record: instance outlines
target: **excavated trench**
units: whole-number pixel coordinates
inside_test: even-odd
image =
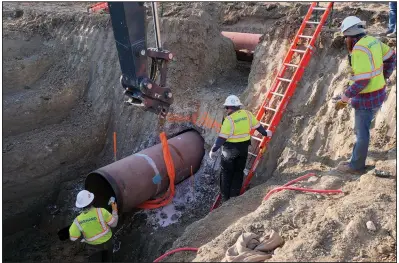
[[[11,3],[4,5],[3,18],[3,202],[3,220],[5,261],[42,260],[84,261],[84,246],[78,243],[60,242],[55,234],[59,229],[71,223],[78,211],[73,207],[76,193],[84,187],[86,175],[113,162],[112,133],[117,132],[117,158],[122,159],[159,143],[155,116],[123,104],[123,97],[119,84],[120,69],[108,15],[89,15],[84,13],[85,3],[71,3],[66,4],[46,3]],[[271,82],[307,7],[302,5],[293,8],[285,4],[197,3],[173,3],[164,5],[161,23],[161,32],[166,32],[163,45],[176,54],[176,60],[170,63],[168,86],[174,90],[175,100],[165,128],[169,139],[188,129],[195,129],[204,138],[207,152],[217,135],[217,128],[223,117],[221,105],[227,94],[239,94],[249,110],[255,111]],[[272,175],[289,175],[299,173],[293,168],[300,163],[305,171],[318,170],[312,163],[333,167],[350,152],[351,144],[342,145],[342,139],[350,136],[353,118],[348,110],[337,115],[327,101],[337,92],[334,87],[343,86],[346,79],[346,53],[342,47],[332,48],[331,33],[324,33],[318,43],[318,48],[279,126],[254,180],[255,185],[263,182]],[[186,227],[209,214],[209,209],[217,193],[219,161],[213,162],[205,155],[197,172],[178,186],[173,204],[162,209],[124,213],[115,232],[115,260],[120,261],[152,261],[171,246],[183,234]],[[396,86],[391,86],[388,103],[377,118],[374,146],[389,149],[397,139],[393,131],[397,116],[384,114],[395,105]],[[220,35],[222,31],[252,32],[264,35],[256,49],[253,62],[237,62],[232,41]],[[254,211],[258,207],[254,204],[235,211],[229,221]],[[229,224],[219,225],[207,239],[224,230]],[[375,15],[371,10],[359,15],[369,18]],[[148,35],[152,36],[152,23],[148,20]],[[154,46],[154,39],[148,39],[148,46]],[[377,16],[376,21],[385,17]]]
[[[53,259],[58,258],[61,251],[70,257],[70,250],[81,249],[81,244],[61,243],[55,239],[57,231],[70,223],[76,215],[73,203],[77,192],[84,187],[86,174],[113,161],[111,132],[117,132],[118,144],[118,160],[159,143],[156,126],[157,120],[155,116],[123,104],[123,97],[118,81],[120,73],[115,45],[108,15],[70,14],[67,4],[65,9],[52,4],[46,5],[10,3],[3,12],[3,67],[5,74],[3,81],[3,156],[4,160],[3,173],[4,208],[3,221],[5,238],[5,261]],[[228,91],[239,94],[246,88],[250,65],[246,62],[237,62],[232,42],[220,35],[221,29],[212,21],[206,22],[210,15],[201,11],[188,19],[183,16],[166,18],[162,22],[162,31],[167,33],[164,46],[176,52],[177,61],[172,61],[168,74],[168,84],[176,93],[175,104],[171,111],[172,116],[186,117],[191,116],[210,99],[216,99],[215,104],[221,114],[220,105],[226,94],[225,87],[230,87]],[[201,181],[196,179],[197,191],[206,196],[207,204],[187,218],[187,222],[193,222],[198,216],[203,217],[208,211],[217,188],[216,182],[212,177],[212,184],[204,187]],[[186,121],[169,121],[165,129],[170,139],[184,130],[195,128],[204,136],[205,128]],[[210,164],[204,161],[196,177],[211,170]],[[145,225],[146,220],[134,220],[136,224]],[[154,45],[153,39],[148,39],[148,46]],[[152,36],[150,20],[148,36]],[[81,255],[77,255],[72,261],[81,259]],[[77,3],[71,7],[80,9]]]

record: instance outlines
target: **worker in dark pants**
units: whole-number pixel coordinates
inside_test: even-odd
[[[110,203],[112,207],[112,214],[103,208],[96,208],[92,205],[94,201],[94,194],[86,190],[83,190],[78,193],[75,207],[83,209],[80,215],[76,217],[69,229],[70,240],[75,241],[82,237],[83,237],[81,242],[85,242],[87,244],[86,248],[89,254],[89,262],[112,262],[113,247],[112,238],[112,232],[110,227],[116,227],[118,220],[118,214],[117,205],[113,199],[110,199]]]
[[[238,97],[234,95],[229,95],[224,104],[227,116],[224,120],[218,137],[209,154],[211,160],[221,146],[222,148],[221,171],[221,189],[222,201],[224,202],[233,197],[238,196],[243,182],[244,171],[248,154],[248,148],[251,142],[250,131],[255,129],[264,136],[272,137],[272,132],[269,130],[265,130],[264,128],[252,113],[246,110],[241,109],[242,105]]]

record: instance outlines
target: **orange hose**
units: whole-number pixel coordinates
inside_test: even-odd
[[[155,260],[152,262],[159,262],[166,257],[174,253],[182,251],[192,251],[197,252],[198,250],[198,248],[182,247],[184,248],[178,248],[168,252],[159,257]]]
[[[167,192],[161,197],[157,199],[153,200],[149,200],[145,202],[138,206],[138,208],[153,209],[161,207],[166,205],[170,203],[172,200],[174,196],[175,192],[175,170],[173,160],[169,150],[168,144],[165,132],[160,133],[160,137],[162,144],[162,148],[165,162],[169,178],[169,188]]]
[[[303,188],[295,187],[286,186],[282,187],[279,187],[272,190],[265,196],[263,200],[267,200],[273,193],[278,192],[282,190],[294,190],[298,191],[315,193],[326,194],[334,194],[343,193],[342,190],[333,190],[315,189]]]
[[[116,163],[117,159],[117,154],[116,156],[117,152],[117,143],[116,136],[116,132],[113,133],[113,138],[114,146],[113,144],[114,148],[114,160]]]
[[[267,200],[274,193],[279,192],[283,190],[293,190],[305,192],[319,193],[322,194],[334,194],[343,193],[342,190],[333,190],[315,189],[305,188],[293,187],[289,186],[299,181],[307,178],[313,176],[317,175],[313,173],[309,173],[307,174],[302,176],[297,178],[297,179],[290,181],[282,186],[280,187],[275,188],[269,191],[267,195],[265,196],[263,200]]]

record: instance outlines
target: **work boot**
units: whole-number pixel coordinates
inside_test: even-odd
[[[396,38],[396,32],[391,33],[387,34],[387,37],[392,38]]]
[[[356,170],[350,167],[349,163],[347,162],[342,162],[337,166],[336,170],[343,173],[356,174],[362,174],[362,171]]]

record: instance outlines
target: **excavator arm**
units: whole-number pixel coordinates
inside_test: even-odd
[[[166,87],[167,64],[173,58],[173,54],[166,50],[162,50],[160,37],[158,16],[156,3],[152,1],[152,8],[157,48],[147,48],[146,37],[146,9],[143,2],[108,2],[108,6],[112,24],[122,74],[120,79],[120,83],[128,99],[126,102],[131,105],[136,106],[159,115],[161,118],[165,118],[170,106],[173,102],[172,90]],[[148,60],[151,59],[150,73],[148,76]]]

